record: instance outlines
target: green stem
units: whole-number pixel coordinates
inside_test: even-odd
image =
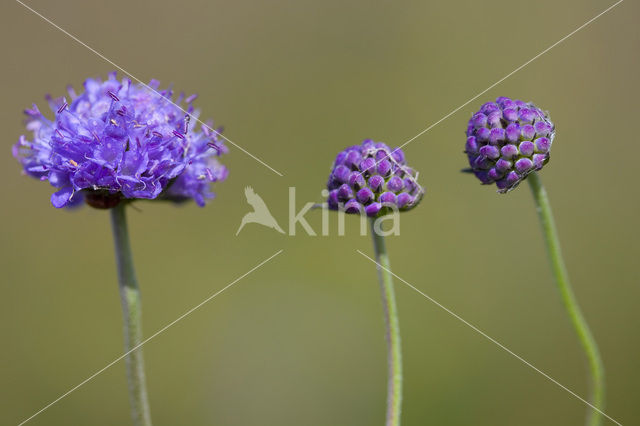
[[[370,222],[376,258],[378,274],[381,290],[386,329],[386,340],[388,348],[388,384],[386,426],[399,426],[401,414],[402,384],[402,359],[400,333],[397,309],[389,259],[385,245],[384,236],[377,233],[374,225],[375,221],[371,218]]]
[[[542,227],[553,272],[565,307],[584,350],[588,361],[591,378],[592,395],[591,400],[592,405],[602,412],[604,405],[605,392],[604,385],[604,371],[597,344],[580,309],[570,284],[567,270],[562,255],[559,240],[547,194],[538,175],[534,172],[527,177],[535,202],[538,214]],[[587,424],[591,426],[600,426],[602,419],[601,413],[593,409],[589,409]]]
[[[125,203],[121,203],[110,210],[118,274],[119,287],[123,312],[124,328],[125,352],[131,351],[125,358],[132,418],[134,426],[151,426],[151,421],[145,381],[144,365],[142,349],[137,347],[142,340],[141,309],[140,293],[135,274],[129,239],[125,210]]]

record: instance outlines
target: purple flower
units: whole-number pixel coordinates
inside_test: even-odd
[[[339,153],[332,167],[332,171],[328,183],[328,207],[333,210],[343,210],[349,213],[365,214],[371,217],[376,217],[384,215],[394,210],[406,211],[416,206],[421,200],[425,191],[417,182],[417,173],[411,168],[406,165],[404,154],[400,149],[391,150],[386,144],[366,139],[362,144],[349,147]]]
[[[549,161],[551,147],[555,134],[555,128],[548,115],[533,104],[500,96],[496,101],[486,103],[469,120],[467,131],[466,153],[472,170],[478,179],[484,184],[496,184],[499,193],[506,193],[513,189],[532,172],[539,170]]]
[[[124,78],[119,82],[114,71],[105,82],[98,79],[86,79],[83,93],[77,94],[72,88],[68,89],[69,99],[46,97],[54,114],[53,121],[45,117],[36,106],[26,110],[26,129],[32,133],[30,140],[23,135],[13,149],[14,156],[20,161],[26,174],[44,181],[48,180],[57,190],[51,197],[52,204],[58,208],[71,206],[86,200],[92,207],[111,208],[123,199],[163,199],[177,202],[192,199],[200,206],[215,195],[210,190],[211,182],[225,180],[228,171],[215,158],[228,151],[217,133],[204,126],[197,128],[198,111],[192,107],[195,95],[185,98],[182,93],[174,101],[172,89],[153,92],[159,88],[159,81],[153,80],[148,84],[153,90]]]

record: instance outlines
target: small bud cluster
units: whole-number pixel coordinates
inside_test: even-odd
[[[465,153],[467,154],[470,166],[477,178],[484,184],[496,184],[499,193],[505,193],[513,189],[532,172],[539,170],[548,162],[556,129],[547,114],[533,104],[500,96],[495,102],[487,102],[469,120]]]
[[[392,150],[384,143],[365,140],[362,144],[349,147],[338,154],[332,168],[328,183],[328,205],[330,209],[335,210],[343,209],[347,213],[364,213],[370,217],[378,217],[395,210],[404,211],[412,209],[420,202],[425,191],[417,182],[417,173],[411,168],[407,166],[404,154],[401,149]]]

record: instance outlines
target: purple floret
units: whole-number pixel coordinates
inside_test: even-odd
[[[467,140],[465,149],[472,171],[483,184],[496,184],[499,193],[506,193],[513,189],[532,172],[540,170],[549,160],[551,147],[555,134],[555,128],[548,115],[533,104],[500,96],[495,102],[485,103],[478,112],[472,115],[467,128]]]
[[[84,200],[96,207],[111,207],[123,199],[161,199],[175,201],[194,200],[200,206],[214,196],[210,187],[212,182],[224,180],[228,170],[215,158],[227,152],[218,133],[196,123],[200,112],[192,106],[195,96],[186,98],[181,94],[174,101],[172,89],[158,91],[159,81],[152,80],[149,85],[153,90],[141,84],[134,84],[128,79],[116,80],[116,73],[110,73],[107,80],[86,79],[83,92],[77,95],[73,89],[68,89],[69,99],[46,97],[55,117],[52,122],[34,106],[24,111],[27,116],[26,127],[32,134],[30,140],[23,135],[13,149],[14,156],[20,161],[26,174],[44,181],[48,180],[57,190],[51,197],[52,204],[58,208],[71,206]]]
[[[372,217],[378,217],[389,213],[394,210],[404,211],[412,209],[421,201],[425,191],[417,182],[417,173],[406,164],[404,153],[399,149],[392,150],[384,143],[365,140],[362,144],[349,147],[339,153],[332,167],[332,171],[328,183],[328,207],[333,210],[343,210],[347,213],[362,214]]]

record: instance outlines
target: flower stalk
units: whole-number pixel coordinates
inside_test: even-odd
[[[402,358],[399,322],[389,258],[387,252],[384,237],[376,232],[374,218],[370,218],[371,229],[379,279],[386,327],[385,334],[388,349],[388,384],[386,426],[399,426],[401,415],[402,385]]]
[[[135,274],[126,218],[126,203],[122,202],[110,210],[111,214],[111,222],[114,241],[120,294],[123,312],[125,353],[128,353],[125,359],[132,419],[135,426],[151,426],[151,420],[145,380],[144,363],[142,350],[139,346],[142,339],[141,308],[141,297]]]
[[[604,381],[604,369],[597,344],[581,311],[570,284],[568,273],[562,255],[558,236],[547,193],[537,173],[533,172],[529,175],[528,180],[535,202],[553,272],[563,303],[588,360],[591,383],[591,403],[596,409],[589,408],[587,426],[601,426],[602,418],[601,413],[604,407],[605,392]]]

